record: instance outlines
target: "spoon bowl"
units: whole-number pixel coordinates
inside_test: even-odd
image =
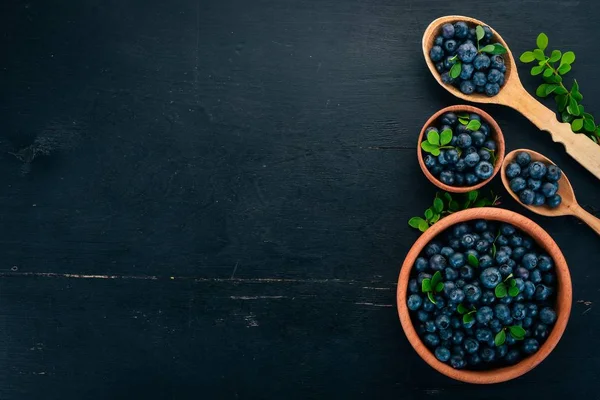
[[[508,193],[519,203],[531,211],[540,215],[551,217],[571,215],[579,218],[586,223],[600,235],[600,220],[582,208],[577,202],[573,188],[569,180],[563,170],[558,183],[559,187],[557,193],[561,196],[562,200],[561,204],[555,208],[551,208],[546,205],[540,206],[526,205],[521,202],[517,194],[513,192],[510,188],[509,180],[506,175],[506,169],[508,165],[514,161],[518,153],[525,152],[530,155],[532,161],[539,161],[548,164],[556,165],[552,160],[537,152],[527,149],[518,149],[511,152],[505,156],[501,169],[501,179]]]
[[[439,74],[429,56],[429,51],[433,46],[435,38],[438,35],[443,24],[464,21],[471,25],[487,25],[482,21],[466,16],[451,15],[438,18],[427,27],[422,38],[422,49],[428,68],[438,83],[452,94],[461,99],[477,103],[505,105],[514,109],[522,114],[541,130],[549,132],[553,141],[563,144],[568,154],[576,160],[600,180],[600,146],[594,144],[584,135],[573,134],[570,124],[559,122],[554,111],[550,110],[527,92],[521,83],[518,74],[514,56],[506,42],[494,29],[490,27],[496,41],[502,44],[508,51],[501,56],[505,59],[506,70],[505,77],[505,83],[497,95],[490,97],[483,94],[475,93],[468,95],[464,94],[457,88],[449,84],[443,83]]]

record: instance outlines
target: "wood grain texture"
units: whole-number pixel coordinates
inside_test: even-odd
[[[559,396],[596,397],[600,353],[591,345],[597,338],[600,271],[592,260],[600,259],[597,235],[574,218],[544,218],[531,213],[512,200],[497,177],[489,186],[504,197],[502,206],[528,215],[552,235],[570,264],[575,299],[570,323],[556,350],[540,365],[520,379],[491,387],[468,387],[440,374],[423,362],[403,335],[395,307],[395,288],[400,264],[418,235],[406,222],[429,206],[438,189],[425,180],[415,157],[417,136],[428,115],[458,101],[432,79],[419,49],[424,30],[435,17],[459,13],[482,18],[501,33],[516,54],[533,47],[537,32],[547,32],[551,46],[578,54],[570,75],[578,79],[588,111],[600,114],[600,80],[596,79],[599,8],[591,1],[549,0],[545,1],[339,0],[186,0],[12,1],[0,4],[2,28],[0,174],[0,399],[64,399],[177,398],[396,398],[408,400],[443,397],[471,400],[513,398],[515,393],[549,399]],[[507,149],[530,148],[547,155],[565,170],[582,205],[592,212],[600,202],[597,180],[522,116],[506,107],[484,106],[503,129]],[[540,82],[519,65],[523,84],[531,93]]]
[[[442,83],[440,74],[436,71],[435,66],[429,57],[429,51],[433,45],[436,36],[438,36],[442,25],[462,20],[478,25],[485,25],[487,24],[475,18],[453,15],[437,18],[427,28],[423,36],[422,47],[427,66],[438,83],[453,95],[464,100],[487,104],[498,104],[508,106],[521,113],[537,126],[540,130],[547,131],[555,142],[563,144],[567,153],[593,174],[600,180],[600,147],[592,145],[584,134],[574,135],[569,124],[560,122],[555,117],[555,113],[543,105],[525,90],[519,78],[515,58],[506,42],[498,32],[491,28],[499,42],[507,49],[507,53],[503,56],[507,62],[506,79],[505,85],[501,89],[498,95],[491,97],[476,93],[469,95],[465,95],[455,86]]]

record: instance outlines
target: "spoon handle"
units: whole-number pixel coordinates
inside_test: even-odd
[[[523,89],[518,91],[512,98],[509,105],[526,117],[540,129],[549,132],[555,142],[562,143],[565,147],[568,154],[599,179],[600,179],[600,145],[597,145],[583,134],[577,134],[573,133],[569,124],[558,121],[555,113],[546,107]]]
[[[600,235],[600,219],[599,219],[578,205],[571,208],[572,214],[584,222],[591,227],[594,231]]]

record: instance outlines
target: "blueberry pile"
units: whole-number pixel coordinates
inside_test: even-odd
[[[457,369],[483,370],[510,365],[537,351],[547,338],[557,318],[553,307],[557,280],[552,259],[535,244],[531,238],[511,225],[482,220],[454,225],[426,246],[421,256],[416,259],[409,282],[407,303],[415,327],[421,339],[439,361],[446,363]]]
[[[557,193],[559,188],[558,182],[562,174],[560,168],[552,164],[548,164],[538,161],[532,162],[531,157],[527,152],[519,152],[516,157],[514,162],[507,165],[505,172],[506,176],[509,180],[510,189],[517,194],[522,204],[540,206],[546,205],[552,208],[556,208],[561,204],[562,200],[561,196]]]
[[[434,44],[429,53],[430,59],[434,62],[443,82],[458,87],[463,94],[484,93],[488,96],[496,96],[505,82],[506,65],[501,54],[506,53],[506,49],[500,44],[493,41],[493,33],[488,26],[469,26],[464,20],[453,24],[448,23],[443,25],[439,35],[435,39]]]
[[[488,123],[482,122],[480,116],[476,114],[457,114],[450,112],[443,115],[435,126],[427,127],[425,134],[426,138],[421,144],[421,148],[427,153],[423,159],[425,165],[430,172],[443,183],[450,186],[472,186],[493,176],[496,157],[497,144],[492,138],[492,132]]]

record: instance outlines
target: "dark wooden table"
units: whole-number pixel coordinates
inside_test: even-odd
[[[399,399],[442,398],[477,399],[597,397],[600,350],[597,343],[600,293],[600,238],[573,218],[545,219],[526,212],[504,193],[504,206],[526,214],[547,229],[563,249],[574,279],[574,306],[569,326],[559,346],[542,365],[522,378],[492,387],[475,387],[452,381],[429,368],[409,346],[398,321],[394,297],[399,264],[418,234],[407,226],[408,217],[422,212],[436,191],[422,175],[415,157],[416,136],[424,121],[437,109],[458,102],[436,84],[425,67],[420,48],[421,33],[434,17],[456,13],[482,18],[501,32],[516,54],[532,47],[538,32],[546,31],[553,47],[577,52],[573,73],[581,85],[586,109],[600,116],[598,6],[591,1],[264,0],[6,1],[2,5],[0,196],[0,399],[394,398]],[[591,209],[600,202],[599,182],[515,111],[497,107],[485,107],[502,125],[509,150],[521,147],[536,149],[558,162],[569,175],[580,201]],[[528,89],[534,90],[537,82],[523,65],[519,71]],[[491,186],[502,192],[498,178]]]

